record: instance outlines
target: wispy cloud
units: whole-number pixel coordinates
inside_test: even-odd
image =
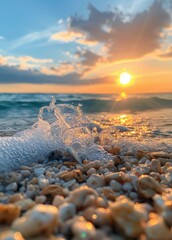
[[[23,36],[17,39],[11,43],[10,49],[14,49],[13,50],[28,44],[30,44],[41,41],[45,41],[45,40],[49,41],[50,38],[52,34],[53,34],[58,31],[62,28],[62,26],[60,23],[59,25],[40,31],[30,33]]]
[[[0,36],[0,40],[4,40],[6,38],[4,36]]]

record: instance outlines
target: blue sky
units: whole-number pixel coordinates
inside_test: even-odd
[[[170,8],[172,1],[170,0],[161,1],[155,0],[94,0],[90,1],[86,0],[31,0],[27,1],[19,0],[6,0],[0,2],[0,91],[17,91],[18,86],[25,91],[26,85],[30,84],[30,89],[34,88],[34,92],[38,88],[37,84],[45,84],[45,78],[47,77],[46,88],[49,84],[60,85],[60,91],[63,91],[62,84],[72,86],[75,81],[67,81],[71,73],[71,80],[77,75],[78,82],[78,86],[87,84],[92,81],[97,83],[99,88],[103,84],[109,84],[106,88],[108,93],[111,88],[110,84],[115,84],[112,79],[116,79],[117,75],[124,69],[142,78],[143,71],[133,71],[134,68],[143,65],[150,69],[150,75],[154,74],[151,69],[151,65],[154,65],[156,61],[161,65],[162,72],[168,73],[167,79],[169,82],[170,67],[165,67],[171,64],[172,47],[171,20]],[[21,77],[20,81],[16,81],[19,74]],[[61,76],[63,80],[58,80]],[[103,68],[104,73],[100,72]],[[28,73],[30,79],[28,82]],[[52,85],[49,90],[51,91]]]

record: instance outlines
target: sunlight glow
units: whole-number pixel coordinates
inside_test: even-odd
[[[124,72],[120,74],[120,84],[125,85],[129,84],[131,80],[132,76],[128,73],[126,72]]]

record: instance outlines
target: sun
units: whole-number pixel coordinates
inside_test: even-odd
[[[120,74],[120,84],[125,85],[129,84],[131,81],[132,77],[129,73],[125,72],[124,72]]]

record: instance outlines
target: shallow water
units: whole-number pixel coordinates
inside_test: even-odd
[[[121,149],[121,155],[128,151],[134,152],[140,149],[148,151],[153,151],[162,150],[172,152],[172,94],[153,96],[149,95],[135,96],[131,96],[127,99],[121,100],[116,96],[110,95],[56,95],[56,106],[54,98],[49,106],[48,100],[51,100],[51,95],[41,94],[0,94],[0,163],[1,165],[0,172],[15,169],[24,164],[29,164],[38,160],[47,158],[49,153],[57,149],[63,152],[69,151],[79,163],[84,159],[96,160],[111,159],[111,155],[104,151],[104,145],[113,144]],[[94,139],[100,139],[97,145]]]

